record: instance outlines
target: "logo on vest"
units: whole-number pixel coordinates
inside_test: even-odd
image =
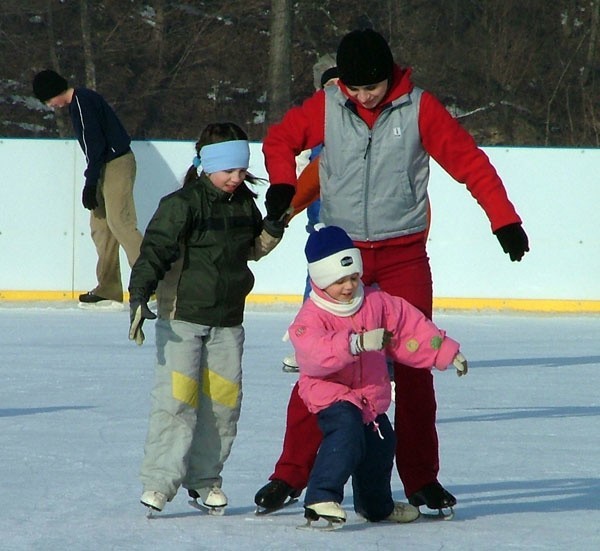
[[[396,136],[400,137],[402,135],[402,131],[400,127],[395,127],[394,126],[393,131],[394,136]]]

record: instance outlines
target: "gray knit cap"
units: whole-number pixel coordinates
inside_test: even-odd
[[[329,69],[334,68],[336,64],[335,54],[328,53],[321,56],[313,66],[313,78],[315,90],[320,90],[322,87],[322,77],[323,73]]]

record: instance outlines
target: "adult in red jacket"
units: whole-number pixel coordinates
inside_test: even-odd
[[[496,171],[483,151],[432,94],[415,86],[411,80],[411,71],[395,64],[389,47],[383,36],[372,30],[357,30],[345,35],[337,50],[338,85],[317,92],[300,106],[290,109],[281,122],[270,127],[263,143],[266,166],[271,184],[266,195],[267,218],[275,220],[285,216],[296,189],[295,155],[323,142],[319,170],[322,223],[343,227],[361,251],[364,267],[363,282],[408,300],[431,319],[432,313],[432,282],[425,237],[428,223],[428,198],[429,158],[433,157],[454,179],[464,184],[484,210],[503,249],[513,261],[519,261],[529,249],[527,235]],[[396,465],[410,504],[438,509],[454,506],[457,499],[438,482],[439,461],[437,432],[435,427],[436,405],[432,373],[395,363],[395,429],[397,437]],[[306,485],[321,439],[316,421],[299,397],[296,384],[289,401],[283,452],[267,485],[260,489],[255,498],[256,504],[266,510],[277,509],[289,496],[296,497]]]

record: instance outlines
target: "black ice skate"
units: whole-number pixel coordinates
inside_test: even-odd
[[[263,515],[271,513],[295,503],[302,492],[295,489],[285,482],[281,480],[274,479],[260,489],[255,496],[255,502],[257,506],[256,515]]]
[[[421,515],[426,518],[431,518],[447,520],[451,520],[454,515],[453,506],[457,503],[456,498],[445,489],[439,482],[436,481],[426,485],[418,491],[409,496],[408,500],[410,504],[418,508],[423,505],[430,509],[438,509],[438,514],[424,513]]]

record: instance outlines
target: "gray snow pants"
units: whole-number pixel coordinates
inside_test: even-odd
[[[159,319],[156,324],[156,336],[157,356],[155,386],[151,394],[151,411],[141,470],[141,480],[145,491],[160,491],[170,500],[175,496],[179,487],[198,490],[222,486],[221,471],[229,455],[236,435],[242,397],[241,366],[244,338],[243,326],[227,327],[210,327],[182,321]]]

